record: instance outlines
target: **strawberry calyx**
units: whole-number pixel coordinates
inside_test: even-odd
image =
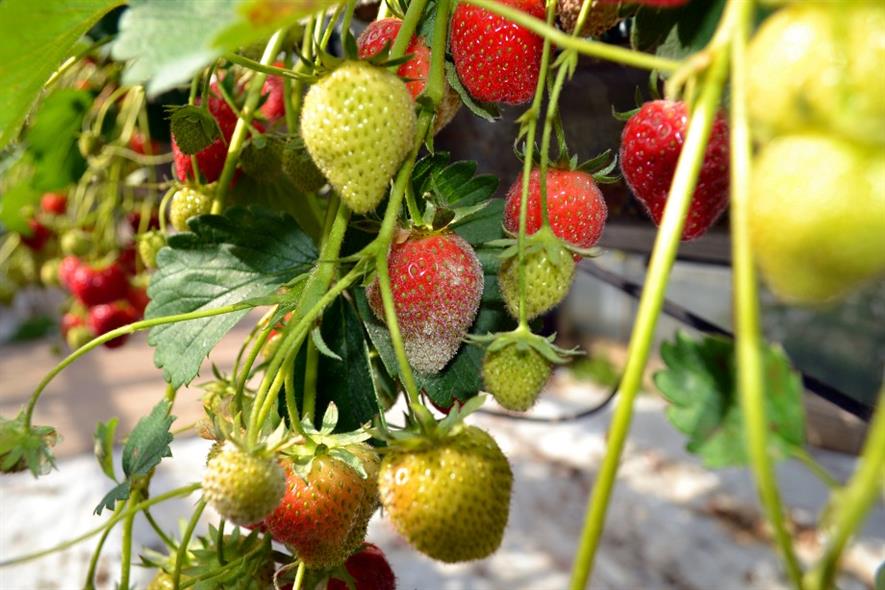
[[[35,476],[44,475],[56,466],[50,448],[55,446],[59,438],[55,429],[49,426],[26,426],[25,411],[23,410],[12,420],[0,417],[0,438],[3,442],[0,448],[0,472],[5,473],[21,472],[27,469]]]
[[[518,350],[523,351],[533,349],[550,363],[560,365],[568,363],[572,357],[586,354],[578,348],[566,349],[559,347],[554,344],[556,333],[547,336],[543,336],[533,333],[527,326],[520,326],[512,331],[503,333],[488,333],[484,335],[470,335],[467,339],[468,343],[479,346],[484,346],[488,352],[495,352],[510,346],[516,346]]]
[[[525,237],[525,256],[543,251],[550,262],[557,266],[565,264],[561,256],[563,249],[584,258],[590,258],[597,257],[603,253],[600,247],[582,248],[557,237],[549,225],[544,225],[536,232]],[[486,244],[492,247],[504,248],[498,256],[502,261],[517,257],[519,252],[518,243],[518,235],[508,231],[504,228],[509,237],[491,241]]]

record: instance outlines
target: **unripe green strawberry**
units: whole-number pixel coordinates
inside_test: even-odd
[[[500,545],[508,518],[513,475],[506,457],[489,434],[473,426],[468,426],[446,437],[422,441],[419,445],[392,449],[384,456],[379,477],[379,488],[383,507],[396,528],[415,548],[432,558],[448,563],[482,559],[494,552]]]
[[[281,169],[281,161],[284,143],[277,136],[265,136],[259,140],[254,138],[245,147],[240,155],[239,164],[245,174],[260,182],[270,181],[279,176]]]
[[[6,272],[9,279],[14,283],[20,286],[35,283],[38,278],[38,270],[33,252],[27,248],[16,248],[7,260]]]
[[[296,136],[289,139],[284,146],[282,154],[282,170],[289,178],[297,189],[303,193],[312,193],[318,191],[326,184],[326,180],[322,173],[317,167],[307,150],[301,137]]]
[[[562,247],[553,261],[546,249],[537,250],[526,255],[525,263],[526,311],[529,320],[557,306],[568,293],[575,273],[575,263],[569,251]],[[498,276],[501,291],[509,311],[518,318],[519,294],[519,271],[518,258],[514,256],[503,263]]]
[[[505,408],[515,411],[525,411],[533,406],[539,394],[551,375],[551,363],[531,346],[520,347],[517,343],[512,343],[498,350],[487,350],[484,356],[482,366],[482,373],[486,391],[492,394],[497,402]]]
[[[778,137],[759,152],[754,163],[748,222],[756,258],[765,282],[780,299],[793,303],[818,304],[838,299],[865,282],[885,274],[885,154],[880,150],[865,149],[822,132]]]
[[[76,256],[81,257],[86,255],[92,249],[93,243],[93,239],[92,234],[81,229],[72,229],[67,231],[61,236],[60,244],[63,253],[68,256]]]
[[[310,155],[345,203],[356,213],[366,213],[373,210],[385,196],[391,178],[414,144],[416,122],[415,107],[405,83],[393,73],[365,62],[348,61],[313,85],[305,97],[301,120],[302,137]]]
[[[138,237],[137,246],[139,255],[145,267],[151,269],[156,268],[156,257],[159,250],[166,245],[166,240],[164,235],[158,231],[148,231]]]
[[[285,492],[285,476],[279,465],[273,460],[252,455],[228,444],[224,449],[209,461],[203,476],[202,485],[205,499],[225,519],[235,524],[246,525],[257,523],[273,512],[280,502]]]
[[[85,325],[71,327],[65,335],[65,342],[71,350],[77,350],[92,340],[94,337],[92,333]]]
[[[170,221],[174,228],[179,231],[188,231],[187,220],[193,217],[209,213],[211,209],[212,201],[208,195],[194,189],[187,187],[183,187],[174,194],[171,201],[170,210]]]
[[[60,259],[55,258],[47,260],[41,265],[40,274],[41,283],[46,286],[55,286],[59,285],[59,271]]]

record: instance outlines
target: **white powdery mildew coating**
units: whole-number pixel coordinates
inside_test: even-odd
[[[301,123],[302,138],[314,161],[347,205],[356,213],[365,213],[374,209],[386,194],[389,181],[412,146],[415,134],[416,120],[414,103],[404,83],[396,75],[365,62],[347,62],[311,87],[305,98]]]

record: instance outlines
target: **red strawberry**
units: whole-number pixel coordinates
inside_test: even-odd
[[[476,315],[484,284],[482,268],[471,246],[458,235],[451,233],[423,235],[418,233],[404,234],[405,239],[396,240],[388,256],[389,272],[397,317],[409,361],[416,370],[425,373],[435,373],[442,369],[457,352]],[[377,317],[382,320],[385,316],[377,279],[367,290],[369,303]]]
[[[150,299],[147,294],[146,289],[133,285],[131,285],[128,290],[126,298],[135,311],[138,318],[143,317],[145,309],[149,303]]]
[[[95,267],[81,262],[69,276],[67,283],[72,294],[80,300],[86,306],[93,306],[110,302],[125,298],[128,291],[129,285],[126,274],[119,264],[113,263],[103,267]]]
[[[60,263],[58,273],[60,284],[70,291],[72,290],[71,285],[71,280],[76,269],[79,268],[82,263],[76,256],[65,256]]]
[[[544,39],[534,33],[500,16],[468,4],[459,3],[455,9],[452,21],[450,46],[456,70],[461,81],[472,96],[480,101],[511,104],[520,104],[528,101],[533,97],[538,79]],[[502,4],[513,7],[540,19],[545,17],[544,3],[539,0],[500,0]]]
[[[431,56],[430,49],[421,37],[413,35],[405,53],[412,54],[412,58],[398,68],[397,73],[400,77],[415,80],[406,84],[413,98],[417,98],[424,90],[429,72]],[[370,23],[360,36],[357,42],[358,46],[358,54],[361,59],[367,59],[379,53],[384,47],[392,44],[400,29],[402,21],[396,18],[387,18]]]
[[[214,182],[219,178],[225,162],[229,142],[237,122],[237,116],[223,99],[215,95],[209,97],[209,111],[216,120],[223,136],[195,155],[200,174],[205,182]],[[174,157],[174,167],[177,179],[184,181],[193,175],[191,157],[180,151],[173,136],[172,141],[172,149]]]
[[[89,311],[89,324],[95,335],[100,336],[113,330],[131,323],[138,319],[136,311],[128,302],[117,301],[112,303],[104,303],[93,306]],[[115,348],[124,344],[129,335],[122,335],[103,344],[108,348]]]
[[[118,254],[117,263],[127,274],[134,275],[136,271],[137,248],[134,242],[123,247]]]
[[[607,208],[603,195],[590,174],[579,171],[552,169],[547,172],[546,188],[548,217],[554,234],[569,243],[581,248],[589,248],[595,245],[602,235],[607,215]],[[541,203],[540,170],[534,169],[531,173],[529,181],[528,203],[526,233],[531,235],[540,229],[542,220]],[[521,173],[508,191],[504,217],[504,226],[509,232],[518,233],[523,176]]]
[[[67,196],[61,193],[45,193],[41,199],[41,209],[48,214],[61,215],[66,212],[67,204]]]
[[[286,475],[286,492],[281,502],[274,512],[263,521],[267,530],[275,540],[293,547],[299,558],[309,567],[335,567],[347,558],[349,537],[356,524],[356,518],[367,501],[374,503],[378,500],[372,493],[374,481],[365,480],[352,468],[345,463],[328,455],[321,455],[314,458],[306,478],[296,473],[290,460],[284,460],[282,465]]]
[[[259,110],[269,121],[275,121],[285,116],[284,79],[279,76],[268,76],[266,79],[262,88],[262,96],[267,96]],[[273,66],[282,68],[286,66],[281,62],[276,62]]]
[[[37,220],[30,218],[27,222],[30,229],[30,235],[21,234],[21,242],[33,251],[40,251],[45,245],[52,235],[52,231]]]
[[[349,557],[344,564],[347,571],[353,578],[355,590],[396,590],[396,580],[392,569],[381,549],[374,544],[366,543],[361,550]],[[332,577],[327,582],[326,590],[346,590],[350,587],[342,580]]]
[[[135,131],[130,138],[129,143],[129,149],[141,155],[157,155],[161,153],[162,149],[160,144],[158,141],[151,139],[149,145],[143,133],[139,131]],[[150,150],[148,153],[148,146]]]
[[[687,124],[687,109],[683,102],[656,100],[643,105],[641,109],[629,119],[623,131],[620,151],[621,167],[626,182],[636,197],[644,206],[656,225],[660,223],[679,156],[684,142]],[[714,122],[695,191],[682,234],[683,241],[700,237],[717,219],[727,206],[729,197],[729,175],[728,128],[724,115],[720,112]]]

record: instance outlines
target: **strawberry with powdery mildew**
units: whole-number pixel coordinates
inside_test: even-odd
[[[688,116],[686,106],[683,102],[656,100],[643,105],[639,111],[629,119],[623,131],[620,152],[621,167],[626,182],[656,224],[660,224],[678,160],[685,138]],[[727,206],[729,197],[729,173],[728,128],[724,115],[720,114],[715,118],[696,187],[683,230],[682,240],[690,240],[699,237],[715,222]]]
[[[396,590],[396,584],[395,575],[382,550],[374,544],[366,543],[360,550],[349,557],[345,562],[344,567],[353,579],[354,585],[354,590]],[[345,581],[332,577],[327,582],[326,590],[348,590],[349,587]]]
[[[510,104],[521,104],[530,100],[534,95],[539,75],[543,43],[542,37],[500,16],[469,4],[459,3],[452,18],[450,46],[456,70],[461,81],[470,94],[479,101]],[[501,0],[501,3],[543,20],[545,16],[544,4],[538,0]]]
[[[408,358],[414,368],[423,373],[435,373],[442,369],[457,352],[476,315],[483,289],[483,272],[475,253],[468,243],[456,234],[445,233],[428,235],[414,234],[394,244],[388,256],[389,271],[396,313]],[[377,279],[367,290],[368,300],[376,316],[383,321],[385,314]]]
[[[413,98],[417,98],[424,90],[429,72],[431,56],[430,49],[421,37],[413,35],[405,52],[408,56],[410,53],[413,57],[398,68],[397,73],[400,77],[414,80],[405,84]],[[358,47],[358,54],[361,59],[367,59],[377,54],[387,46],[392,45],[402,25],[402,21],[396,18],[386,18],[369,24],[357,41]]]
[[[547,207],[550,224],[555,235],[569,243],[580,248],[589,248],[595,245],[601,237],[607,216],[607,207],[602,194],[591,175],[581,171],[559,170],[554,169],[547,172]],[[532,235],[540,229],[542,221],[540,179],[540,170],[534,169],[530,176],[526,225],[527,234]],[[508,231],[515,234],[519,232],[519,218],[523,178],[521,174],[508,191],[503,224]]]

